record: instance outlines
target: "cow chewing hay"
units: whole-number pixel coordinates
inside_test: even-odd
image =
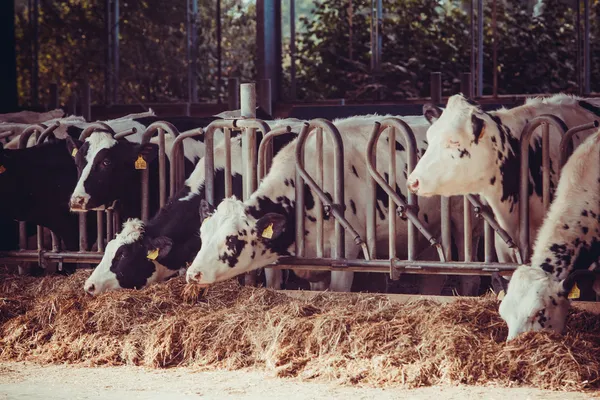
[[[579,311],[571,311],[565,337],[546,332],[529,332],[506,344],[507,329],[497,313],[497,301],[490,296],[479,299],[460,299],[453,303],[442,305],[428,301],[417,301],[403,305],[390,302],[385,296],[366,294],[317,294],[310,300],[291,299],[284,294],[260,288],[242,287],[233,281],[216,284],[201,298],[202,288],[185,284],[183,277],[138,291],[124,290],[111,292],[94,297],[85,295],[81,288],[90,272],[80,271],[69,277],[28,278],[8,275],[0,270],[0,360],[29,360],[42,363],[85,363],[91,365],[140,365],[154,367],[191,366],[203,369],[256,367],[271,371],[278,376],[330,380],[353,385],[417,387],[445,383],[514,385],[523,384],[545,389],[578,390],[600,387],[600,320],[594,315]]]

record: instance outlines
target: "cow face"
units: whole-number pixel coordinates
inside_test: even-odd
[[[509,329],[507,341],[512,339],[524,332],[530,331],[549,330],[562,333],[564,329],[570,303],[568,295],[576,282],[580,287],[588,283],[593,283],[593,275],[591,271],[584,270],[573,272],[565,279],[560,281],[554,280],[552,276],[539,267],[523,265],[519,267],[512,276],[506,295],[500,305],[499,311],[501,316],[507,324]]]
[[[407,180],[407,186],[413,192],[423,196],[442,195],[447,196],[480,192],[481,186],[490,181],[491,176],[490,171],[495,171],[494,161],[496,157],[491,146],[490,128],[494,123],[490,116],[482,111],[478,105],[469,101],[460,95],[456,95],[449,99],[447,108],[443,112],[437,107],[430,105],[424,105],[424,114],[431,124],[427,132],[428,148]]]
[[[121,193],[128,190],[132,182],[137,182],[137,176],[136,163],[141,157],[146,166],[157,157],[158,149],[156,145],[148,143],[144,144],[131,143],[125,140],[115,140],[110,134],[103,132],[93,132],[76,152],[72,151],[78,170],[79,178],[70,200],[70,207],[72,211],[100,210],[110,206],[120,197]]]
[[[102,260],[85,283],[84,289],[88,294],[95,295],[105,292],[122,288],[139,289],[151,283],[164,281],[179,273],[160,264],[170,252],[172,245],[172,240],[166,237],[148,238],[144,236],[144,223],[137,219],[131,219],[123,224],[123,229],[116,237],[108,243]]]
[[[228,279],[240,274],[265,266],[277,260],[279,256],[270,244],[276,241],[286,229],[286,216],[274,213],[269,213],[257,220],[248,214],[243,203],[235,198],[230,198],[224,200],[213,213],[206,201],[201,202],[200,214],[203,220],[200,230],[202,246],[187,272],[187,281],[207,285]]]

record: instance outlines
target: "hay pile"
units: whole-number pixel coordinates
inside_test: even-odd
[[[595,315],[575,311],[570,317],[569,330],[565,337],[544,333],[527,334],[506,345],[507,328],[497,315],[497,303],[492,299],[460,300],[452,304],[440,305],[424,301],[403,305],[390,303],[385,297],[376,295],[320,295],[309,301],[293,299],[273,291],[239,286],[233,281],[211,287],[205,298],[200,298],[200,290],[177,279],[139,291],[120,291],[93,298],[83,294],[82,285],[89,272],[81,271],[70,277],[27,278],[0,276],[0,360],[30,360],[47,363],[60,362],[119,365],[126,364],[165,367],[183,365],[205,368],[228,368],[257,367],[273,371],[279,376],[296,376],[307,379],[322,378],[350,384],[416,386],[450,383],[511,385],[515,383],[560,390],[600,387],[600,322]]]

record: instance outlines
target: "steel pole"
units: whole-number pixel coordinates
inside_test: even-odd
[[[290,17],[289,15],[290,21],[290,100],[296,100],[296,46],[295,42],[296,34],[296,27],[295,4],[295,0],[290,0]]]
[[[216,25],[217,47],[217,99],[218,103],[221,103],[221,94],[222,72],[222,38],[221,15],[221,0],[217,0],[216,9]]]
[[[120,62],[119,55],[119,0],[113,0],[112,20],[112,38],[113,36],[112,45],[113,76],[113,103],[118,103],[119,99],[119,75],[120,71],[119,66]]]
[[[483,97],[483,37],[484,39],[483,32],[484,21],[483,8],[483,0],[478,0],[478,12],[477,16],[478,26],[477,33],[478,39],[477,62],[477,97]]]

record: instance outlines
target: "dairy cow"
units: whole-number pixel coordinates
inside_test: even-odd
[[[94,295],[121,288],[140,288],[150,283],[163,281],[175,275],[194,259],[201,245],[198,234],[201,222],[199,212],[200,200],[204,198],[205,175],[202,162],[196,168],[183,187],[153,218],[146,222],[133,218],[123,224],[123,228],[116,238],[108,243],[103,259],[85,283],[84,290],[88,293]],[[231,139],[232,192],[239,197],[242,193],[242,176],[244,169],[242,162],[242,146],[241,135]],[[224,180],[225,156],[225,143],[221,142],[214,149],[215,173],[214,177],[215,189],[215,200],[220,202],[225,196]],[[289,134],[275,137],[273,141],[273,149],[275,154],[296,136]]]
[[[271,264],[281,257],[294,254],[296,201],[295,196],[295,140],[280,152],[274,159],[271,170],[251,197],[243,202],[232,198],[226,199],[214,210],[204,201],[201,206],[201,217],[204,221],[200,229],[202,246],[187,272],[187,281],[207,285]],[[364,186],[367,175],[364,152],[375,121],[380,120],[386,116],[364,116],[334,121],[344,138],[345,170],[345,197],[346,217],[361,236],[365,238],[366,202]],[[315,257],[316,225],[314,194],[305,185],[306,237],[306,257]],[[378,248],[382,256],[387,248],[388,234],[388,213],[384,212],[388,205],[388,195],[379,187],[376,208]],[[440,224],[439,199],[424,199],[420,204],[419,218],[432,228]],[[324,191],[333,193],[333,147],[330,139],[324,139]],[[402,143],[396,142],[397,174],[397,192],[401,197],[405,197],[406,163],[406,153]],[[336,291],[350,291],[353,279],[353,272],[332,271],[329,289]],[[423,117],[404,117],[415,133],[421,153],[427,145],[423,138],[428,124]],[[398,258],[406,257],[406,222],[398,219]],[[324,224],[325,250],[325,257],[333,245],[333,218],[328,216]],[[378,168],[387,168],[389,158],[388,145],[381,139],[377,151]],[[346,234],[345,257],[356,258],[360,252],[350,236]],[[315,158],[315,137],[312,133],[305,148],[305,156],[308,161]],[[429,243],[420,235],[417,239],[419,250],[429,249]],[[454,237],[459,240],[463,237],[461,230],[462,224],[456,224]],[[315,163],[307,163],[307,171],[314,176]],[[428,277],[426,283],[430,282],[438,277]],[[389,139],[385,132],[381,138]]]
[[[564,167],[556,192],[556,196],[544,221],[535,244],[531,266],[524,265],[519,267],[512,276],[499,310],[502,317],[508,325],[509,331],[507,340],[511,340],[522,332],[546,329],[563,332],[570,302],[568,296],[576,282],[580,291],[591,288],[594,284],[595,273],[587,269],[595,262],[600,261],[600,133],[597,132],[578,147]],[[595,285],[596,292],[600,293],[599,280]]]
[[[424,106],[424,114],[432,125],[427,132],[429,147],[409,177],[407,184],[409,189],[420,196],[479,194],[491,207],[501,227],[515,239],[519,237],[519,199],[519,185],[520,151],[519,139],[526,122],[541,114],[552,114],[560,118],[570,127],[591,122],[600,115],[600,105],[597,99],[584,99],[560,94],[544,99],[537,98],[527,100],[523,106],[491,112],[484,112],[478,104],[460,95],[451,96],[444,111],[430,105]],[[533,136],[529,151],[530,188],[529,192],[530,216],[530,237],[534,240],[544,215],[544,209],[542,205],[542,165],[541,134],[538,130]],[[557,179],[558,151],[560,136],[551,133],[550,166],[551,188],[553,193]],[[500,262],[517,261],[504,242],[496,235],[496,249]],[[575,135],[574,140],[576,144],[580,142],[580,135]]]

